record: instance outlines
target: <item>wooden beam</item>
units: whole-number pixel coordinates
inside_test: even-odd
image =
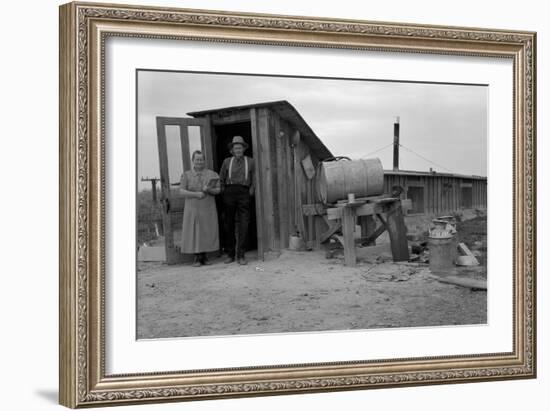
[[[262,191],[263,179],[262,181],[263,173],[261,167],[261,161],[259,147],[259,140],[257,118],[257,113],[255,108],[250,108],[251,130],[252,149],[256,167],[255,180],[255,195],[257,235],[258,257],[262,261],[264,258],[265,245],[263,240],[264,236],[264,224],[263,201],[263,195]]]
[[[360,216],[358,220],[361,227],[361,237],[365,237],[367,239],[362,243],[368,246],[374,245],[376,244],[375,240],[384,230],[385,232],[385,227],[381,226],[382,230],[377,236],[372,237],[375,232],[377,231],[376,227],[376,223],[372,214],[367,216]]]
[[[189,146],[189,142],[188,125],[180,122],[179,126],[180,132],[180,139],[181,153],[183,165],[183,172],[187,171],[191,169],[191,164]],[[203,135],[202,131],[200,135]]]
[[[294,204],[295,204],[295,180],[293,172],[294,165],[293,162],[293,153],[290,145],[290,141],[292,129],[286,121],[282,121],[282,125],[284,126],[284,133],[282,145],[283,151],[283,157],[285,160],[285,181],[287,185],[286,189],[287,199],[287,206],[288,226],[289,234],[293,234],[296,230],[297,226]]]
[[[406,236],[407,229],[405,225],[401,206],[400,202],[395,202],[392,206],[390,211],[387,215],[387,222],[388,232],[390,237],[393,259],[395,262],[400,261],[408,261],[410,257],[409,255],[408,244]]]
[[[376,216],[385,228],[386,230],[387,228],[387,223],[386,221],[381,214],[376,214]]]
[[[324,242],[328,241],[329,238],[339,230],[342,228],[342,223],[338,221],[330,221],[329,224],[329,229],[324,232],[320,235],[320,243],[324,243]]]
[[[342,227],[344,243],[344,255],[345,265],[352,267],[356,266],[356,254],[354,237],[356,210],[350,207],[344,207],[342,211]]]
[[[217,113],[212,115],[212,125],[224,125],[234,123],[250,121],[251,119],[250,111],[244,110],[234,112],[226,113]]]
[[[304,216],[313,216],[317,215],[321,216],[327,214],[326,209],[322,204],[318,203],[315,203],[311,204],[303,204],[302,207],[302,212]]]
[[[257,127],[259,147],[259,152],[260,166],[256,168],[261,170],[262,176],[261,181],[262,201],[264,225],[263,231],[264,251],[271,251],[275,249],[274,242],[274,216],[273,207],[274,206],[272,173],[269,137],[269,110],[266,108],[259,108],[257,111]]]
[[[376,245],[375,241],[385,230],[386,232],[386,226],[384,225],[380,225],[368,236],[366,238],[362,239],[362,244],[365,245],[369,246]]]
[[[390,200],[396,198],[391,196],[391,194],[383,194],[378,196],[362,197],[356,197],[355,200],[357,202],[373,202],[379,200]],[[341,199],[336,202],[337,207],[338,206],[342,206],[346,204],[347,204],[348,200],[346,199]]]
[[[204,130],[201,126],[201,140],[203,150],[206,154],[206,167],[210,169],[210,170],[214,170],[214,163],[213,159],[214,155],[213,151],[212,132],[211,121],[211,117],[212,116],[208,115],[205,117]]]
[[[359,216],[379,214],[388,212],[391,206],[391,203],[387,202],[380,203],[376,202],[368,203],[356,208],[356,215]],[[342,215],[342,211],[344,207],[336,207],[332,208],[327,208],[327,215],[329,220],[333,220],[340,219]],[[410,199],[406,199],[404,200],[400,200],[401,204],[401,210],[407,210],[411,208],[412,204]]]
[[[275,111],[266,109],[266,113],[268,114],[268,136],[267,134],[269,153],[269,172],[271,179],[271,184],[269,190],[271,191],[272,199],[271,211],[272,215],[273,223],[271,231],[273,251],[279,252],[281,249],[281,235],[280,224],[279,195],[280,197],[279,182],[281,176],[278,169],[277,154],[277,145],[276,143],[278,132],[279,117]]]
[[[175,246],[172,224],[172,214],[170,210],[172,196],[169,177],[168,160],[166,136],[166,118],[160,117],[156,117],[157,133],[157,141],[159,157],[161,190],[161,201],[163,204],[162,214],[166,255],[166,260],[167,264],[175,264],[182,261],[183,256]],[[186,127],[182,127],[179,122],[180,128],[180,132],[183,133],[183,128],[187,131]],[[180,134],[180,138],[183,136]]]
[[[282,148],[284,134],[280,118],[277,114],[273,114],[275,117],[274,132],[276,159],[275,168],[277,176],[277,181],[278,217],[279,225],[280,247],[283,248],[288,248],[289,234],[288,211],[287,213],[288,203],[288,199],[286,174],[285,170],[286,166],[283,154],[283,146]]]
[[[185,120],[187,126],[200,126],[204,125],[204,120],[201,118],[179,117],[167,117],[159,116],[155,118],[157,118],[157,122],[160,121],[166,126],[169,125],[179,126],[182,124],[182,120]]]
[[[461,286],[467,288],[483,290],[487,290],[487,281],[482,279],[475,279],[463,277],[449,276],[441,277],[435,276],[431,276],[439,281],[439,282],[444,283]]]

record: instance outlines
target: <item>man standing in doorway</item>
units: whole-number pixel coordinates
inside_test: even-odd
[[[248,225],[250,218],[250,210],[251,198],[254,194],[254,183],[255,167],[253,159],[244,155],[248,145],[241,136],[234,136],[231,143],[228,146],[232,156],[225,159],[221,167],[220,174],[220,178],[223,195],[223,200],[226,228],[226,241],[228,256],[224,263],[230,263],[234,262],[236,257],[239,264],[243,265],[247,264],[245,257],[245,247],[248,231]]]

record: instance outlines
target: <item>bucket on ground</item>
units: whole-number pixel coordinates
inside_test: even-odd
[[[429,263],[431,272],[435,274],[443,274],[453,272],[455,269],[455,261],[458,255],[457,250],[457,245],[456,230],[454,226],[444,219],[433,219],[434,227],[429,230],[428,244],[429,252],[430,252]]]
[[[300,251],[304,250],[305,246],[304,240],[303,239],[300,235],[296,234],[297,235],[290,235],[289,238],[289,249],[295,251]]]

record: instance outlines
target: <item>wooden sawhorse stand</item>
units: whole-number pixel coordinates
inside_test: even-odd
[[[327,209],[327,214],[328,220],[340,220],[341,222],[343,236],[344,256],[346,266],[356,266],[356,254],[354,233],[357,217],[360,217],[362,227],[366,227],[367,234],[366,243],[372,243],[380,235],[387,230],[389,234],[393,259],[395,261],[409,261],[409,255],[408,244],[406,236],[406,227],[404,221],[403,210],[411,209],[411,200],[402,200],[398,198],[379,198],[365,201],[358,201],[354,203],[342,203]],[[373,219],[375,215],[383,224],[376,230]]]

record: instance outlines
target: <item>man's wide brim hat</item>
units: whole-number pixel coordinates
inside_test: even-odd
[[[232,149],[235,144],[240,144],[242,145],[244,149],[246,149],[248,148],[248,144],[244,141],[243,137],[239,136],[234,136],[231,143],[228,144],[228,146],[229,150],[233,150]]]

